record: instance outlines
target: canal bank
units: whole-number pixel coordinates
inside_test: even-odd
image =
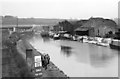
[[[2,63],[2,77],[3,79],[6,78],[4,79],[8,78],[12,78],[19,77],[17,78],[21,77],[19,78],[29,77],[33,77],[33,74],[30,72],[29,67],[23,57],[18,51],[17,48],[17,44],[16,44],[17,42],[20,38],[20,33],[17,33],[15,32],[11,34],[10,35],[8,30],[2,30],[2,42],[1,40],[2,46],[2,52],[0,52],[2,55],[2,61],[1,59]]]
[[[29,67],[30,67],[31,73],[32,71],[35,75],[34,70],[34,65],[33,67],[34,63],[34,57],[37,56],[41,55],[43,54],[39,52],[33,47],[32,46],[28,41],[30,41],[28,39],[26,40],[27,39],[22,40],[24,39],[20,40],[17,42],[17,49],[22,56],[23,56],[24,59],[24,61],[25,59]],[[56,66],[51,62],[50,63],[48,66],[47,70],[46,71],[43,67],[42,69],[41,67],[42,75],[41,77],[45,77],[49,78],[54,77],[59,77],[60,78],[61,77],[65,79],[68,79],[67,75],[65,75],[63,71],[62,71]],[[32,49],[32,58],[28,58],[27,61],[26,58],[26,50],[28,49]]]

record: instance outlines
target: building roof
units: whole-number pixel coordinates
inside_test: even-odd
[[[78,28],[73,31],[87,31],[88,29],[89,28],[78,27]]]

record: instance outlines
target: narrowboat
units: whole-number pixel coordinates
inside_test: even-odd
[[[120,40],[112,40],[111,44],[110,42],[110,47],[111,49],[115,49],[120,50]]]

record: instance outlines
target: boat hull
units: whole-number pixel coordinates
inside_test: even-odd
[[[57,40],[61,39],[59,38],[61,37],[55,37],[52,39]]]
[[[115,46],[117,45],[110,44],[110,48],[113,49],[115,49],[120,50],[120,46]]]

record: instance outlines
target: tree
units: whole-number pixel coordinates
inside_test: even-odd
[[[72,34],[73,34],[74,28],[73,30],[73,25],[69,22],[66,20],[65,21],[59,22],[59,24],[63,31],[66,31]]]

